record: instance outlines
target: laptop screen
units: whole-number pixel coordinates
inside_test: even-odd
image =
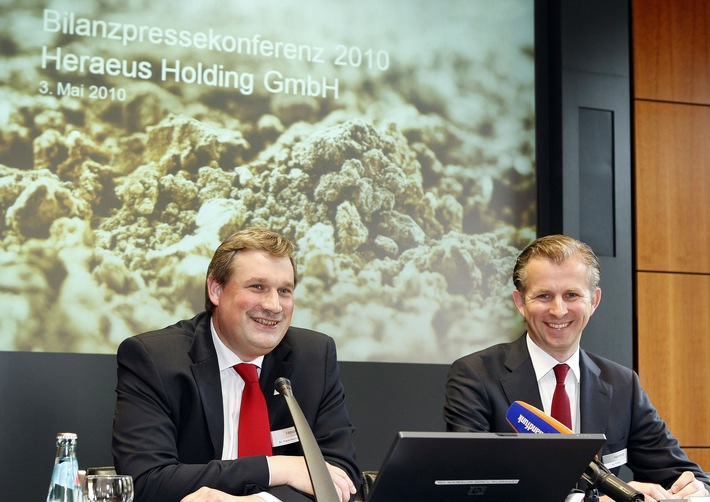
[[[509,502],[513,500],[523,500],[527,502],[563,502],[606,440],[604,434],[521,434],[430,432],[399,432],[384,460],[368,498],[368,502],[424,501]]]

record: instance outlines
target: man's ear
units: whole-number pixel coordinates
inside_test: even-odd
[[[600,303],[601,299],[601,289],[597,288],[593,294],[591,300],[592,309],[592,313],[595,313],[594,312]]]
[[[211,301],[215,306],[219,306],[219,300],[221,293],[222,289],[222,285],[212,277],[207,278],[207,289],[209,297]]]
[[[513,292],[513,299],[516,307],[520,313],[524,318],[524,299],[522,294],[516,289]]]

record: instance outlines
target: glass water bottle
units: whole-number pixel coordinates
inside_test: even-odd
[[[77,435],[74,433],[57,433],[57,451],[47,498],[47,502],[83,502],[83,497],[81,484],[79,476],[78,462],[76,452]]]

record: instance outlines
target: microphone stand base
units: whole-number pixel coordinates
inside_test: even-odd
[[[584,502],[599,502],[599,497],[598,490],[594,488],[585,491],[585,493]]]

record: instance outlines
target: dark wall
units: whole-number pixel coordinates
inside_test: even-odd
[[[0,443],[6,448],[6,455],[0,455],[0,492],[4,501],[38,501],[46,499],[56,449],[55,440],[56,432],[76,432],[78,436],[78,454],[80,466],[112,464],[110,446],[116,372],[115,355],[102,355],[0,352]]]
[[[443,411],[445,382],[448,365],[368,363],[341,363],[342,379],[347,391],[348,406],[352,420],[356,427],[356,443],[358,454],[358,464],[362,470],[377,470],[392,443],[397,432],[401,430],[418,431],[444,431]]]
[[[631,367],[633,360],[631,271],[629,76],[629,43],[628,2],[619,0],[539,0],[539,72],[538,131],[540,204],[540,233],[562,232],[590,241],[602,251],[604,299],[583,337],[585,347]],[[110,444],[115,382],[115,357],[111,355],[84,355],[0,352],[0,442],[10,454],[0,455],[0,490],[3,500],[44,500],[48,486],[54,454],[54,436],[59,431],[77,432],[79,439],[79,461],[82,466],[111,464]],[[367,363],[344,362],[341,367],[352,419],[357,428],[356,441],[361,469],[377,469],[397,430],[443,430],[442,409],[447,365]]]
[[[37,501],[46,499],[55,453],[55,437],[57,432],[65,431],[78,433],[78,458],[81,467],[111,465],[111,428],[115,396],[116,374],[116,360],[114,355],[59,354],[0,352],[0,442],[10,454],[0,455],[0,499],[4,501]],[[357,429],[355,438],[360,467],[364,470],[377,470],[398,430],[444,430],[442,413],[446,365],[341,362],[341,375],[346,391],[351,418]]]
[[[541,18],[537,24],[545,26],[539,46],[545,45],[545,53],[541,54],[538,81],[543,84],[538,93],[541,125],[538,129],[539,169],[540,234],[565,233],[589,243],[600,258],[602,269],[602,302],[583,334],[582,344],[584,348],[631,367],[634,363],[633,338],[632,216],[631,155],[630,3],[626,0],[551,0],[538,2]]]

